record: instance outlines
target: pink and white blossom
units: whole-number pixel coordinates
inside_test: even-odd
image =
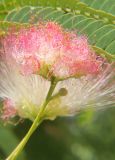
[[[18,114],[19,116],[33,120],[36,116],[39,111],[41,105],[44,101],[48,92],[51,82],[51,78],[54,77],[59,80],[53,94],[55,98],[50,101],[45,110],[46,110],[45,114],[46,118],[52,119],[58,116],[62,116],[73,115],[77,112],[87,107],[90,108],[90,107],[98,109],[108,107],[115,106],[115,78],[114,80],[115,72],[115,67],[114,63],[110,65],[106,60],[106,64],[104,63],[105,59],[101,58],[101,61],[96,54],[90,47],[86,36],[78,36],[76,33],[65,30],[58,24],[53,22],[44,22],[36,26],[32,26],[28,28],[22,28],[18,30],[14,30],[3,37],[1,42],[2,46],[0,53],[0,96],[4,102],[2,119],[6,119],[11,118]],[[55,95],[63,88],[65,89],[67,94],[55,97]]]

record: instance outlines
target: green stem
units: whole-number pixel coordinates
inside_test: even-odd
[[[19,144],[9,156],[6,160],[16,160],[17,157],[21,152],[25,146],[31,136],[37,128],[41,123],[43,120],[44,111],[46,107],[49,102],[53,92],[57,83],[57,81],[55,81],[54,77],[51,82],[51,85],[48,93],[46,99],[42,105],[41,104],[40,110],[31,127],[28,132]]]

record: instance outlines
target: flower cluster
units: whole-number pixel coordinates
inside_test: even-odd
[[[50,87],[52,77],[54,77],[59,81],[53,93],[53,97],[45,109],[45,117],[51,119],[57,116],[62,116],[74,114],[83,108],[88,107],[92,107],[101,108],[115,105],[115,81],[114,77],[115,75],[114,64],[105,63],[107,64],[103,66],[104,59],[98,57],[95,53],[89,46],[88,42],[87,37],[83,36],[79,36],[75,33],[64,30],[59,24],[52,22],[43,22],[37,26],[33,26],[26,28],[22,28],[17,31],[17,29],[9,33],[2,38],[2,48],[0,52],[0,96],[4,101],[3,112],[2,119],[8,119],[18,115],[24,118],[28,118],[34,120],[38,113],[41,105],[44,101],[47,95],[48,91]]]
[[[23,28],[18,31],[19,32],[15,31],[14,32],[5,37],[4,44],[5,53],[7,54],[8,60],[10,56],[14,61],[15,61],[19,68],[22,74],[27,75],[34,73],[43,75],[45,77],[50,78],[47,76],[55,76],[59,78],[66,78],[72,76],[78,76],[90,74],[95,74],[99,72],[101,63],[95,58],[97,57],[95,54],[90,48],[86,37],[84,36],[79,36],[73,32],[69,32],[64,30],[61,26],[56,23],[52,22],[48,22],[46,23],[40,24],[37,26],[33,26],[27,29],[28,28]]]

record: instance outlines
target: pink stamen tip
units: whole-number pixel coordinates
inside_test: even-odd
[[[9,119],[14,117],[15,115],[16,117],[17,110],[16,112],[15,105],[10,99],[6,99],[5,101],[4,99],[3,108],[3,112],[1,118],[4,120],[9,120]]]

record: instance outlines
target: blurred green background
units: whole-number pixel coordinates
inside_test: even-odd
[[[64,118],[58,118],[54,121],[45,121],[37,130],[33,135],[26,146],[24,152],[19,156],[18,160],[115,160],[115,123],[114,125],[115,119],[115,108],[111,108],[104,111],[93,112],[89,111],[85,111],[80,113],[74,117]],[[10,153],[24,136],[29,128],[32,122],[26,120],[16,126],[10,125],[3,126],[1,123],[0,130],[0,160],[4,160],[6,156]]]

